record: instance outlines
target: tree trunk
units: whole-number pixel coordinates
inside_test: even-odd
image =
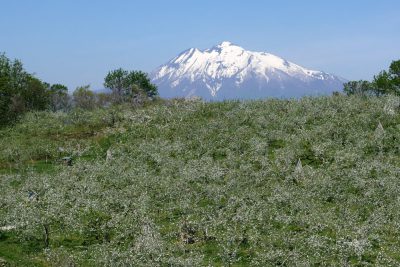
[[[44,224],[43,226],[44,230],[44,243],[46,248],[50,247],[49,246],[49,226],[48,224]]]

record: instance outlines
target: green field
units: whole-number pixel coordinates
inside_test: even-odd
[[[0,129],[0,226],[16,226],[14,230],[0,230],[0,265],[11,266],[349,266],[400,266],[400,98],[395,96],[379,97],[350,97],[338,95],[297,100],[236,101],[212,103],[178,100],[159,101],[140,108],[121,106],[85,111],[76,109],[68,113],[35,112],[26,114],[16,125]],[[72,166],[68,166],[60,159],[72,156]]]

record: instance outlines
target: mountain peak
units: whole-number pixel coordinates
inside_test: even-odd
[[[290,62],[280,57],[268,53],[248,51],[227,41],[225,41],[209,49],[199,50],[194,48],[187,50],[154,71],[151,76],[152,80],[159,88],[160,95],[166,97],[191,96],[196,95],[211,100],[257,98],[270,96],[277,97],[295,97],[313,94],[326,94],[336,90],[341,90],[344,80],[333,75],[324,72],[311,70]]]
[[[227,41],[224,41],[217,46],[222,47],[227,47],[233,45],[231,42]]]

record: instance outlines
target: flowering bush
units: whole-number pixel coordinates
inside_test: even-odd
[[[85,111],[81,116],[71,113],[30,113],[18,125],[0,131],[0,184],[2,191],[0,202],[0,226],[16,225],[12,231],[24,243],[39,239],[39,255],[53,264],[108,266],[183,266],[220,265],[224,266],[365,265],[400,265],[399,200],[400,124],[399,97],[366,98],[333,96],[295,100],[275,100],[213,103],[173,100],[137,109],[113,110],[116,119],[112,124],[108,118],[110,110]],[[70,154],[74,157],[73,166],[62,165],[56,159]],[[49,164],[41,168],[37,166],[47,156]]]

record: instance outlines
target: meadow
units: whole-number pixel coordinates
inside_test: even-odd
[[[400,266],[400,98],[395,96],[369,97],[335,95],[331,96],[285,100],[233,101],[206,103],[199,100],[161,100],[134,108],[124,105],[88,110],[74,109],[68,112],[28,112],[17,124],[0,128],[0,266],[122,266]],[[72,158],[72,165],[65,164],[64,157]]]

